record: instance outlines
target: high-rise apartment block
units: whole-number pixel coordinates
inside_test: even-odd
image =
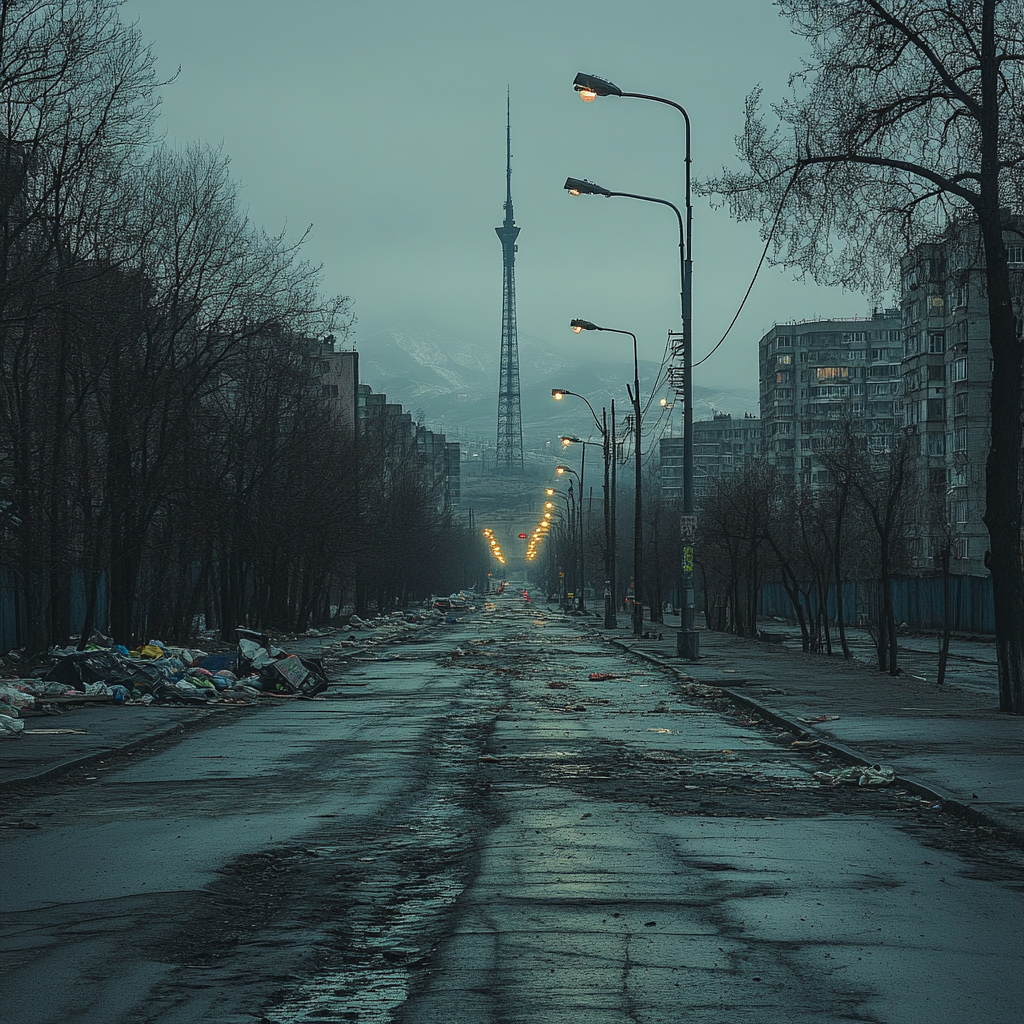
[[[425,491],[433,496],[438,510],[445,513],[456,511],[461,501],[461,448],[458,442],[448,442],[444,434],[433,432],[413,420],[412,415],[398,403],[389,402],[386,395],[373,392],[368,385],[358,384],[356,389],[357,403],[357,430],[361,443],[370,445],[376,456],[390,460],[396,472],[410,471]]]
[[[901,308],[904,343],[904,377],[903,426],[912,444],[913,487],[919,498],[909,545],[916,568],[930,568],[948,538],[953,547],[953,572],[984,576],[988,535],[982,519],[985,509],[985,466],[990,440],[991,351],[983,253],[976,227],[966,226],[950,232],[946,240],[918,247],[901,262]],[[1011,218],[1007,210],[1005,239],[1016,301],[1017,330],[1022,333],[1021,302],[1024,285],[1024,217]]]
[[[715,482],[743,469],[753,461],[761,451],[762,439],[761,419],[750,414],[735,418],[728,413],[715,413],[711,420],[694,421],[693,426],[694,476],[694,492],[696,501],[712,491]],[[660,483],[662,496],[667,499],[683,499],[683,475],[684,441],[682,437],[662,437],[660,441]]]
[[[903,344],[899,310],[876,311],[870,318],[817,320],[775,325],[759,342],[760,411],[765,454],[787,486],[815,489],[829,480],[829,471],[816,454],[829,443],[830,434],[844,421],[852,421],[858,434],[865,437],[869,450],[883,451],[891,445],[899,413]]]

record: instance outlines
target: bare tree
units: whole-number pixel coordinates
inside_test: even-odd
[[[986,525],[989,531],[1001,710],[1024,715],[1024,570],[1021,553],[1022,341],[1016,330],[1004,233],[1014,228],[1007,211],[1024,209],[1024,5],[1012,0],[778,0],[780,11],[811,44],[810,55],[791,80],[791,96],[772,108],[778,124],[770,126],[760,108],[760,89],[748,97],[746,129],[738,141],[746,172],[726,172],[706,189],[724,196],[737,218],[760,220],[774,236],[776,260],[802,268],[819,281],[879,292],[890,286],[905,251],[967,221],[977,225],[983,244],[992,353],[991,440],[986,467]]]

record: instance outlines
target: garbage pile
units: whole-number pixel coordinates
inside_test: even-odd
[[[329,687],[321,661],[293,655],[275,646],[266,635],[239,628],[237,651],[213,654],[152,641],[132,651],[120,645],[102,646],[91,644],[84,650],[55,648],[49,652],[52,663],[32,677],[0,680],[0,737],[16,736],[23,728],[22,716],[61,705],[96,702],[140,705],[202,706],[214,703],[250,704],[266,696],[315,696]]]
[[[397,611],[370,619],[363,619],[354,614],[350,616],[346,629],[350,634],[351,641],[356,639],[354,631],[371,635],[357,638],[363,643],[388,643],[403,635],[415,632],[426,627],[457,621],[455,615],[461,616],[476,609],[463,592],[448,598],[437,599],[420,611]]]

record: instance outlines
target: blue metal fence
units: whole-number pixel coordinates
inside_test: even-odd
[[[8,569],[0,569],[0,655],[21,648],[24,644],[27,633],[26,624],[27,611],[24,591],[18,585],[15,573]],[[84,571],[77,570],[72,573],[70,592],[69,619],[72,633],[80,632],[84,625],[87,603],[86,580]],[[97,588],[97,604],[95,618],[97,628],[103,629],[107,621],[107,597],[105,576],[101,575]]]
[[[906,623],[912,629],[941,630],[943,622],[943,582],[941,577],[902,577],[890,581],[895,618],[898,624]],[[952,629],[957,632],[991,634],[995,633],[993,594],[991,577],[953,576],[950,581]],[[844,621],[854,624],[861,620],[876,621],[879,600],[879,583],[873,580],[844,581],[843,588]],[[768,583],[761,588],[759,614],[789,619],[793,617],[792,603],[780,583]],[[827,608],[830,620],[836,620],[835,586],[829,588]]]

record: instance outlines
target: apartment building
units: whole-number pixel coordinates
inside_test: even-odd
[[[829,481],[829,472],[818,456],[840,422],[850,421],[871,450],[883,451],[891,445],[901,409],[903,338],[899,309],[888,309],[864,318],[813,320],[774,325],[759,341],[759,377],[761,424],[765,454],[787,486],[815,489]]]
[[[694,482],[694,496],[697,501],[711,490],[715,481],[742,470],[760,453],[762,441],[761,419],[751,414],[735,418],[728,413],[715,413],[712,419],[693,422]],[[684,446],[682,437],[668,437],[659,439],[661,496],[667,499],[682,499]]]
[[[991,351],[983,253],[977,228],[967,224],[949,232],[945,240],[920,246],[901,261],[901,314],[904,343],[903,427],[913,440],[913,487],[920,497],[909,543],[915,568],[932,568],[947,537],[953,542],[953,572],[969,575],[984,575],[988,535],[982,519],[985,509],[985,466],[990,440]],[[1024,332],[1021,315],[1024,282],[1024,217],[1012,217],[1005,210],[1006,240],[1015,295],[1018,331]]]
[[[461,503],[461,459],[459,442],[447,442],[445,435],[436,433],[414,422],[411,414],[398,403],[389,402],[385,394],[374,393],[368,385],[358,384],[356,390],[356,419],[359,436],[385,458],[391,459],[396,472],[404,472],[410,467],[423,487],[436,496],[438,510],[445,512],[456,510]]]

